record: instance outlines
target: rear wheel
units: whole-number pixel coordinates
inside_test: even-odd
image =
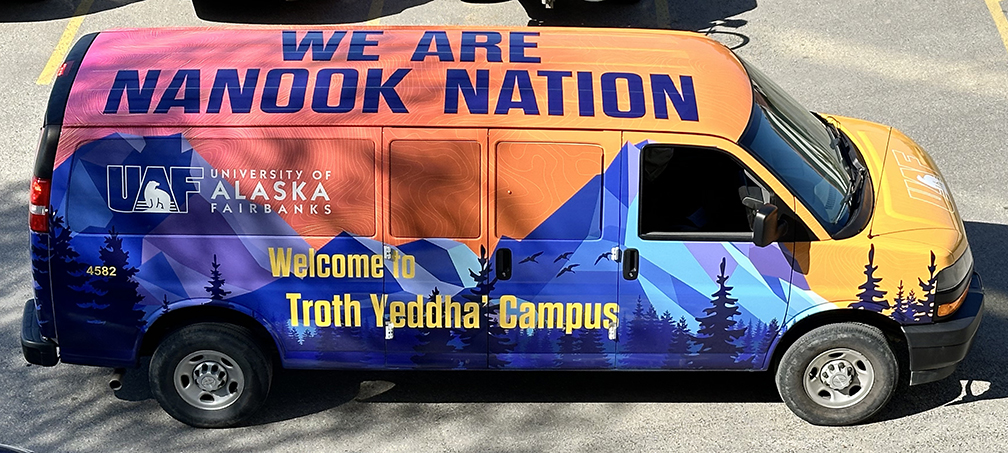
[[[776,381],[779,393],[790,409],[801,418],[816,425],[847,425],[862,422],[880,411],[893,395],[897,384],[899,369],[895,354],[882,332],[878,328],[856,323],[843,323],[823,326],[806,333],[785,352],[778,367]]]
[[[271,363],[248,330],[235,325],[212,323],[201,323],[182,328],[165,337],[154,352],[150,366],[149,379],[152,392],[164,410],[178,420],[196,427],[225,427],[235,425],[255,412],[265,400],[269,390],[272,372]]]

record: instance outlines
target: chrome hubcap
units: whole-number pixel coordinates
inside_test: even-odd
[[[834,348],[820,354],[812,360],[806,370],[804,382],[804,387],[810,399],[823,406],[837,409],[853,406],[865,398],[874,384],[875,375],[874,370],[869,360],[860,352],[846,348]]]
[[[243,372],[232,358],[221,352],[210,350],[199,350],[188,355],[176,365],[174,376],[174,384],[177,392],[189,405],[205,410],[215,410],[222,409],[231,405],[238,399],[244,389],[245,381]]]

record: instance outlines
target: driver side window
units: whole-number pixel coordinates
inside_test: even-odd
[[[647,239],[706,240],[751,240],[753,215],[764,204],[773,201],[773,195],[759,183],[731,156],[717,149],[662,145],[650,145],[642,150],[639,194],[640,236]]]

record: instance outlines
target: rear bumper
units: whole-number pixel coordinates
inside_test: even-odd
[[[55,366],[59,361],[57,349],[57,345],[53,340],[43,337],[41,333],[34,300],[28,300],[25,305],[22,320],[21,341],[22,351],[25,358],[29,363],[45,366]]]
[[[902,326],[908,345],[911,375],[909,384],[914,385],[940,380],[950,375],[965,357],[971,346],[983,314],[984,293],[981,280],[978,274],[974,273],[971,278],[967,297],[963,304],[951,319],[931,324]]]

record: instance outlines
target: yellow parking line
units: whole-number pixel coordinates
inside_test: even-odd
[[[380,21],[380,17],[383,10],[384,0],[372,0],[371,5],[368,16],[370,19],[364,23],[367,25],[379,25]]]
[[[56,46],[42,72],[36,80],[36,84],[41,85],[47,85],[51,83],[59,66],[60,66],[70,49],[74,38],[86,14],[88,13],[93,3],[93,0],[82,0],[75,11],[73,16],[68,23]]]
[[[1007,19],[1005,13],[1001,8],[999,0],[985,0],[986,3],[1001,37],[1007,52],[1008,50],[1008,17]]]
[[[657,24],[659,28],[667,28],[671,25],[670,21],[669,6],[668,4],[669,0],[655,0],[655,4]]]

